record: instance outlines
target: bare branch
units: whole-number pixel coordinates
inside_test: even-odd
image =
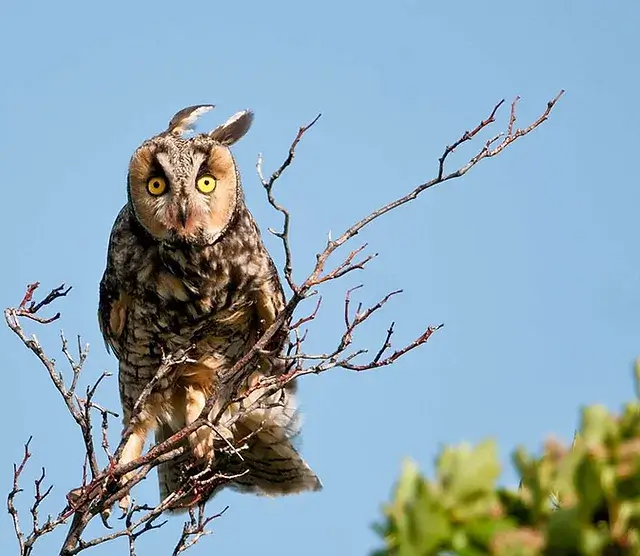
[[[471,132],[465,132],[462,137],[451,146],[447,148],[439,161],[439,171],[436,177],[415,187],[411,192],[374,211],[351,226],[340,236],[335,241],[329,241],[324,251],[316,256],[317,262],[313,272],[300,288],[302,292],[308,287],[315,286],[322,273],[325,264],[330,255],[374,220],[387,213],[413,200],[426,190],[440,183],[463,176],[482,159],[492,157],[498,154],[517,139],[531,132],[548,118],[551,111],[564,92],[562,89],[555,98],[548,102],[545,112],[534,122],[526,128],[511,132],[503,138],[501,143],[491,150],[487,145],[464,166],[448,174],[441,173],[440,167],[444,168],[444,164],[448,155],[459,145],[470,140],[482,130],[495,121],[497,111],[503,103],[502,101],[495,106],[489,118],[483,121]],[[514,127],[511,121],[515,121],[515,102],[514,100],[510,121],[510,128]]]
[[[18,308],[14,310],[17,316],[28,318],[42,324],[48,324],[60,318],[60,313],[57,313],[53,316],[48,318],[37,316],[39,310],[55,301],[57,298],[66,296],[72,288],[70,287],[65,290],[65,284],[53,289],[43,300],[38,303],[32,301],[33,294],[40,284],[39,281],[28,285],[27,290]]]
[[[55,518],[48,516],[44,524],[40,525],[39,516],[39,509],[41,504],[49,495],[53,488],[53,484],[42,491],[42,485],[47,475],[43,467],[40,477],[34,481],[35,490],[33,503],[30,509],[32,520],[32,528],[28,535],[22,531],[18,511],[15,504],[16,496],[24,491],[19,485],[22,474],[31,455],[30,449],[31,437],[24,446],[24,455],[19,465],[14,464],[13,487],[7,498],[7,509],[12,519],[15,534],[18,544],[20,556],[28,556],[32,554],[34,544],[42,537],[64,523],[67,519],[63,511]]]
[[[319,296],[317,301],[316,306],[312,312],[308,316],[302,317],[290,326],[290,329],[293,330],[297,329],[301,326],[315,319],[321,306],[322,298],[323,297]]]
[[[296,147],[306,132],[315,125],[322,115],[318,114],[310,123],[305,126],[300,127],[289,149],[287,157],[281,165],[271,176],[268,180],[264,178],[262,170],[263,157],[259,154],[256,168],[262,184],[267,194],[268,200],[272,207],[283,215],[283,229],[279,232],[272,230],[269,231],[282,240],[285,254],[285,264],[283,269],[286,281],[293,292],[296,292],[296,285],[293,280],[292,275],[292,258],[290,246],[288,241],[290,225],[290,212],[276,201],[273,192],[273,187],[276,181],[290,165],[294,159]]]
[[[189,520],[184,523],[182,534],[171,555],[176,556],[196,544],[202,537],[211,533],[206,528],[211,521],[220,517],[228,510],[229,506],[227,506],[220,512],[207,517],[204,511],[204,505],[202,504],[197,506],[197,513],[194,507],[189,509]]]
[[[480,132],[491,124],[495,122],[495,117],[498,111],[505,101],[505,99],[501,99],[494,107],[489,117],[479,123],[477,127],[470,131],[466,131],[462,136],[451,145],[446,146],[443,155],[439,158],[438,178],[439,180],[443,179],[445,162],[448,156],[459,146],[463,143],[471,140]]]
[[[23,491],[19,486],[20,477],[28,460],[31,456],[29,448],[32,438],[31,436],[24,446],[24,457],[19,465],[14,464],[13,481],[13,487],[7,498],[7,505],[8,511],[11,516],[13,522],[15,534],[19,544],[20,554],[22,556],[26,556],[30,553],[26,551],[24,535],[21,529],[19,519],[19,515],[15,505],[15,499],[17,495]]]

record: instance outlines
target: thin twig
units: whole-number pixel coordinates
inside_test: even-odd
[[[304,126],[300,127],[293,141],[290,146],[287,157],[277,170],[272,173],[271,177],[267,180],[264,176],[262,170],[263,159],[261,153],[258,157],[256,168],[262,184],[267,194],[268,200],[272,207],[283,215],[283,227],[281,231],[270,230],[274,235],[282,240],[285,255],[284,274],[286,281],[291,289],[295,294],[297,286],[293,280],[292,274],[293,270],[291,249],[288,240],[290,228],[290,215],[289,211],[277,202],[273,194],[273,187],[275,183],[282,174],[290,165],[294,160],[296,148],[306,132],[313,127],[320,118],[322,114],[318,114],[310,123]]]
[[[11,515],[17,540],[19,544],[20,554],[22,556],[27,556],[28,554],[25,549],[24,535],[21,529],[19,519],[19,515],[15,505],[15,497],[24,490],[19,487],[20,477],[28,460],[32,456],[28,449],[32,439],[31,436],[24,446],[24,455],[19,465],[13,464],[13,487],[7,498],[7,506],[9,514]],[[26,303],[24,299],[22,303]]]

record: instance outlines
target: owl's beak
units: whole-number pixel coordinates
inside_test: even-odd
[[[189,215],[187,200],[183,198],[180,202],[178,206],[178,220],[183,228],[186,228],[187,223]]]

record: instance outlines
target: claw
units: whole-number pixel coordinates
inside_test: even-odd
[[[100,514],[103,525],[108,529],[113,529],[113,528],[108,522],[109,519],[111,515],[111,510],[112,509],[108,508],[104,510]]]

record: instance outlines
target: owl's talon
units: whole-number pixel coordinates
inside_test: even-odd
[[[130,508],[131,504],[131,497],[128,491],[118,502],[118,507],[122,510],[123,514],[119,519],[122,519],[128,512]],[[120,480],[120,486],[124,485],[131,478],[132,474],[125,474]]]
[[[106,508],[100,514],[103,525],[108,529],[113,529],[113,528],[109,523],[108,521],[111,515],[111,508]]]

